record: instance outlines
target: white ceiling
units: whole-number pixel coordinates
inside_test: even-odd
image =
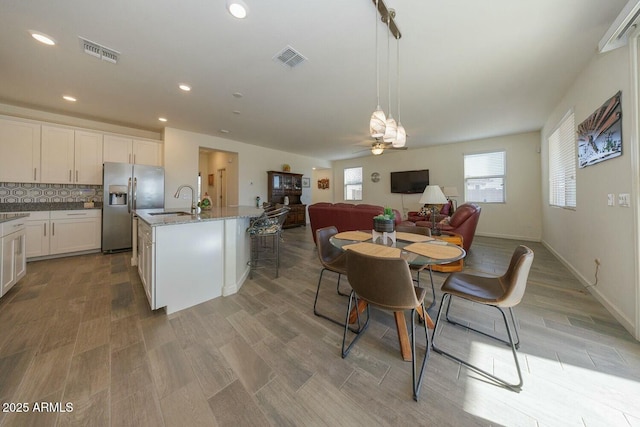
[[[234,19],[225,9],[225,0],[27,0],[2,0],[0,7],[0,102],[157,131],[166,126],[157,117],[168,117],[167,126],[208,134],[295,153],[332,160],[367,154],[358,143],[368,143],[368,119],[375,106],[375,7],[372,0],[245,0],[251,11],[245,20]],[[555,104],[596,51],[597,43],[628,0],[386,0],[387,6],[397,10],[396,22],[403,36],[400,42],[400,82],[401,120],[408,132],[408,148],[489,137],[540,129]],[[122,53],[118,65],[101,61],[82,52],[79,35]],[[388,112],[386,32],[380,22],[381,104]],[[294,70],[272,60],[273,56],[289,44],[309,59]],[[57,46],[49,47],[33,41],[28,30],[42,31],[57,40]],[[392,112],[397,119],[395,43],[392,39]],[[74,105],[62,100],[63,93],[78,97]],[[190,94],[177,89],[182,82],[192,85]],[[244,95],[235,99],[235,91]]]

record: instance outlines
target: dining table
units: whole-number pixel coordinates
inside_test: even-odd
[[[409,265],[419,267],[446,264],[460,260],[466,256],[465,250],[459,246],[437,238],[420,234],[406,232],[378,233],[371,231],[356,230],[340,232],[330,238],[330,243],[334,246],[343,250],[353,250],[365,254],[373,256],[399,258],[406,260]],[[394,314],[400,350],[403,360],[408,361],[412,360],[411,346],[405,316],[403,311],[399,311]],[[349,323],[355,323],[359,314],[365,310],[367,305],[365,301],[359,300],[357,305],[352,309],[349,318]],[[418,314],[431,330],[434,326],[433,322],[427,311],[420,308]]]

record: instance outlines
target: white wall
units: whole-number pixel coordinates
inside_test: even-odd
[[[526,133],[451,144],[446,144],[419,149],[410,149],[406,151],[391,151],[379,156],[371,156],[333,162],[334,175],[331,183],[335,202],[343,202],[343,169],[349,167],[363,166],[363,202],[357,202],[391,206],[406,215],[406,212],[420,210],[419,194],[409,195],[391,194],[390,189],[390,172],[406,170],[429,169],[430,184],[457,187],[459,193],[463,194],[464,186],[463,155],[473,153],[500,150],[505,150],[507,154],[506,204],[480,204],[482,211],[476,233],[480,235],[539,241],[541,237],[540,184],[540,136],[538,132]],[[374,172],[380,173],[380,181],[376,183],[371,182],[370,175]],[[464,203],[464,196],[457,197],[458,205]]]
[[[313,167],[329,168],[330,162],[325,160],[312,158],[261,147],[213,136],[170,128],[165,128],[164,153],[166,173],[165,178],[165,205],[169,208],[188,207],[188,201],[173,198],[173,194],[180,184],[197,185],[197,177],[200,147],[230,152],[237,153],[238,187],[237,191],[238,197],[237,204],[245,206],[254,206],[256,196],[260,196],[263,201],[267,199],[267,170],[281,170],[282,163],[289,163],[292,172],[299,173],[311,178]],[[312,203],[311,188],[303,188],[302,203],[307,204]]]
[[[637,152],[637,143],[632,135],[631,119],[632,107],[631,79],[628,48],[621,48],[610,52],[596,55],[579,76],[568,92],[564,95],[547,121],[541,133],[542,157],[542,199],[543,241],[580,279],[585,285],[594,283],[596,267],[594,259],[598,258],[602,261],[598,274],[598,286],[589,288],[630,332],[635,330],[637,287],[634,267],[638,259],[635,249],[635,233],[633,208],[613,207],[607,206],[607,194],[632,193],[632,154]],[[548,205],[548,144],[546,139],[569,109],[574,107],[576,127],[619,90],[622,91],[622,121],[623,151],[622,156],[577,170],[577,206],[575,210],[553,208]],[[639,195],[632,194],[632,200]]]

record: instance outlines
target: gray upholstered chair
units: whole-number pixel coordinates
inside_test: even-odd
[[[427,308],[429,311],[435,304],[436,300],[436,296],[432,270],[430,265],[420,266],[414,265],[410,265],[410,269],[417,272],[416,275],[416,282],[420,287],[420,272],[426,269],[428,270],[430,278],[432,293],[432,301]],[[428,227],[412,225],[396,225],[396,232],[404,232],[424,235],[431,236],[431,229]]]
[[[534,256],[533,250],[521,245],[516,248],[513,254],[508,268],[504,275],[497,277],[478,276],[461,272],[451,273],[441,288],[444,293],[434,328],[432,344],[433,350],[448,357],[485,376],[496,383],[514,391],[520,391],[523,381],[516,350],[519,346],[519,340],[513,307],[519,304],[524,294],[530,269]],[[471,330],[502,342],[511,347],[519,379],[518,383],[512,384],[436,346],[436,337],[442,328],[441,317],[444,311],[446,322]],[[473,328],[451,318],[449,314],[453,297],[462,298],[480,304],[494,307],[499,310],[504,321],[508,340]],[[513,332],[505,312],[505,308],[509,311],[513,328]]]
[[[341,276],[347,274],[346,265],[346,253],[340,249],[332,245],[329,240],[333,236],[339,232],[335,226],[321,228],[316,230],[316,243],[318,256],[322,266],[317,286],[316,296],[314,302],[314,314],[331,321],[339,325],[343,326],[344,324],[318,311],[317,306],[323,274],[327,270],[338,274],[337,286],[336,288],[338,295],[347,296],[349,294],[340,292],[340,282]]]
[[[366,329],[369,323],[371,305],[384,310],[395,312],[411,310],[411,338],[413,397],[417,402],[430,349],[426,322],[423,322],[426,344],[424,356],[419,374],[416,370],[417,355],[416,351],[415,324],[416,310],[421,309],[424,313],[424,307],[423,303],[425,292],[424,288],[415,287],[408,264],[405,259],[397,258],[377,257],[359,253],[351,250],[347,250],[347,276],[352,288],[346,315],[342,346],[342,357],[345,358]],[[348,325],[352,307],[358,307],[358,299],[367,303],[365,324],[359,329],[351,343],[347,346]],[[358,312],[358,321],[360,326],[360,316]]]

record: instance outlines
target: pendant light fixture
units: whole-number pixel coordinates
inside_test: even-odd
[[[398,148],[404,147],[406,144],[406,131],[401,123],[400,110],[400,89],[399,91],[400,83],[400,53],[399,49],[400,45],[399,43],[399,39],[397,39],[397,102],[398,104],[397,109],[398,117],[396,137],[392,144],[393,147]]]
[[[397,125],[395,120],[392,115],[391,110],[391,70],[390,65],[391,61],[390,54],[390,23],[393,10],[390,8],[386,17],[387,29],[388,53],[387,57],[388,73],[387,72],[388,80],[388,96],[389,113],[386,120],[386,125],[383,140],[386,143],[392,143],[396,139],[397,129]]]
[[[385,133],[386,121],[385,113],[380,106],[379,83],[379,60],[378,37],[378,8],[379,0],[376,0],[375,24],[376,50],[376,82],[377,102],[377,106],[370,119],[370,135],[374,138],[379,138],[383,137]]]

